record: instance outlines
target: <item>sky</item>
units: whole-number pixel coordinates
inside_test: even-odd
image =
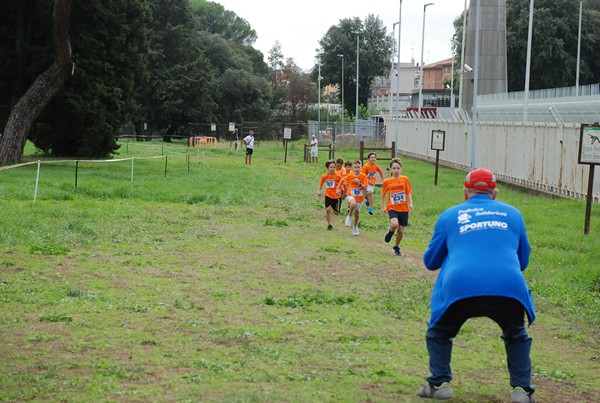
[[[266,61],[270,50],[277,40],[281,43],[284,59],[293,58],[298,66],[306,72],[316,64],[315,56],[320,41],[331,26],[337,26],[341,19],[359,17],[363,22],[370,13],[380,18],[388,33],[392,32],[393,24],[399,21],[400,0],[227,0],[212,0],[246,20],[256,32],[258,37],[253,46],[263,53]],[[451,57],[450,39],[454,33],[453,22],[462,12],[465,6],[465,0],[403,0],[402,5],[400,58],[401,63],[410,62],[413,57],[417,64],[421,58],[424,4],[434,2],[426,10],[423,61],[427,64]],[[396,25],[394,37],[398,38],[398,25]],[[466,0],[467,8],[470,2]]]

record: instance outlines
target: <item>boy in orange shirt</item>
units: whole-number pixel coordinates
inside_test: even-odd
[[[399,245],[403,237],[404,229],[408,224],[409,212],[413,210],[412,193],[410,182],[407,176],[402,176],[402,161],[396,157],[390,160],[390,168],[392,175],[383,182],[382,191],[382,208],[384,215],[387,211],[390,222],[390,226],[384,238],[385,242],[389,243],[397,228],[398,230],[396,237],[395,244],[393,248],[395,255],[401,256]],[[390,196],[386,199],[386,194]]]
[[[376,163],[377,159],[376,153],[372,152],[368,154],[368,161],[361,170],[368,178],[369,184],[367,190],[367,195],[366,206],[370,207],[368,211],[370,215],[374,215],[373,202],[373,192],[375,188],[376,182],[376,174],[379,174],[382,182],[384,181],[383,172],[379,165]]]
[[[347,171],[344,166],[344,161],[342,158],[338,158],[336,161],[336,167],[335,172],[339,174],[342,177],[346,175]]]
[[[335,171],[336,163],[332,160],[328,160],[325,164],[328,172],[321,177],[317,191],[317,196],[321,198],[321,190],[324,184],[326,185],[325,196],[325,217],[328,225],[327,230],[333,230],[332,221],[332,213],[335,213],[339,214],[339,207],[341,203],[340,196],[336,191],[341,180],[341,176]]]
[[[368,180],[366,175],[361,172],[362,163],[359,159],[353,163],[353,171],[347,174],[338,185],[336,193],[341,195],[341,189],[342,185],[346,186],[347,195],[346,199],[348,203],[349,211],[345,221],[345,226],[353,226],[353,235],[358,237],[359,233],[358,227],[360,212],[364,198],[365,191],[368,186]],[[352,216],[354,216],[354,225],[352,225]]]

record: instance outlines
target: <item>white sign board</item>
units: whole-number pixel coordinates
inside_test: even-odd
[[[287,128],[284,128],[283,138],[288,140],[292,139],[291,138],[292,133],[291,128],[285,127]]]
[[[579,150],[579,164],[588,164],[595,165],[600,164],[600,125],[588,125],[582,124],[581,126]]]
[[[439,130],[432,130],[431,147],[432,151],[433,150],[443,151],[445,147],[445,131]]]
[[[229,126],[229,130],[230,132],[234,132],[235,128],[235,123],[231,123],[230,121]]]
[[[211,130],[212,132],[216,132],[216,124],[212,123],[214,124],[211,124]]]

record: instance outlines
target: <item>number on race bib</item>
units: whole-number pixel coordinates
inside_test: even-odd
[[[335,180],[326,180],[326,187],[329,188],[334,188],[335,186]]]
[[[363,191],[362,188],[353,188],[352,191],[352,195],[355,196],[361,196],[363,195]]]
[[[398,204],[406,201],[405,192],[401,192],[399,193],[391,194],[390,199],[391,197],[392,204]]]

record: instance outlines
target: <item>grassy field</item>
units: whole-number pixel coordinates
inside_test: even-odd
[[[290,143],[286,164],[281,143],[260,142],[252,166],[244,165],[244,151],[230,149],[228,143],[212,149],[188,150],[183,144],[123,142],[116,163],[79,162],[75,189],[75,163],[64,161],[42,162],[35,204],[36,164],[0,171],[0,401],[101,401],[356,402],[419,402],[415,394],[429,374],[425,338],[429,296],[437,274],[425,270],[421,259],[440,211],[461,201],[463,172],[440,168],[438,186],[434,186],[434,166],[404,157],[404,173],[412,180],[415,209],[402,244],[403,257],[396,257],[383,239],[388,219],[382,214],[362,216],[360,237],[353,237],[339,216],[332,232],[327,230],[316,188],[325,166],[302,163],[302,143]],[[538,319],[529,331],[534,340],[532,360],[539,402],[599,402],[600,394],[600,206],[593,205],[590,236],[583,235],[585,202],[531,195],[501,184],[498,199],[516,206],[523,212],[532,246],[531,266],[524,272],[535,298]],[[468,321],[455,341],[453,360],[455,402],[507,402],[509,389],[503,343],[496,325],[487,319]],[[357,149],[341,149],[335,157],[357,159]],[[26,161],[41,159],[28,148]]]

